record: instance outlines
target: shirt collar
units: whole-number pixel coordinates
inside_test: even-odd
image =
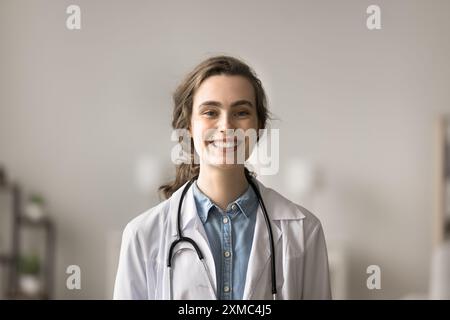
[[[253,213],[258,205],[258,200],[256,195],[253,189],[249,183],[247,190],[239,197],[234,201],[230,203],[227,207],[227,212],[233,204],[236,204],[247,219]],[[199,189],[197,185],[197,180],[193,184],[193,192],[198,214],[202,222],[205,223],[208,218],[211,208],[215,207],[219,210],[221,210],[214,202]]]
[[[210,209],[216,205],[198,188],[197,183],[197,179],[193,184],[193,192],[196,205],[197,209],[198,215],[203,223],[205,223],[208,217]]]

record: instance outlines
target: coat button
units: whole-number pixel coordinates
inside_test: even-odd
[[[228,221],[228,217],[223,217],[223,223],[226,224],[227,224],[229,220]]]
[[[234,212],[236,210],[237,206],[236,204],[232,204],[231,208]]]
[[[229,251],[225,251],[224,254],[224,256],[228,258],[229,256],[230,258],[231,253]]]
[[[226,292],[226,293],[230,291],[230,287],[228,286],[224,286],[224,292]]]

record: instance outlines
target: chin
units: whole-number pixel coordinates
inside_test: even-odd
[[[244,166],[244,164],[227,163],[226,164],[224,160],[220,161],[220,162],[216,160],[217,161],[211,162],[207,162],[208,166],[223,170],[233,170],[238,168],[242,166]]]
[[[250,154],[248,146],[243,150],[239,150],[235,149],[230,151],[232,153],[228,154],[218,152],[214,149],[205,148],[203,153],[204,157],[204,163],[210,166],[228,170],[237,168],[245,165],[245,160],[246,162]],[[245,154],[238,157],[236,154],[238,152],[245,152]],[[239,163],[237,162],[239,157]]]

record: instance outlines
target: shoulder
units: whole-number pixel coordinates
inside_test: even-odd
[[[317,216],[301,205],[290,200],[275,190],[267,187],[260,183],[261,194],[266,205],[268,213],[272,218],[272,220],[276,220],[289,222],[290,221],[301,221],[302,223],[303,233],[307,242],[323,235],[323,231],[322,224]]]
[[[309,210],[299,204],[295,203],[284,196],[275,190],[271,188],[267,187],[260,183],[261,192],[268,207],[269,215],[273,215],[277,218],[288,220],[295,220],[302,219],[303,223],[304,230],[306,234],[311,233],[321,227],[321,223],[318,217]]]
[[[160,232],[167,223],[169,209],[170,203],[170,198],[163,201],[157,205],[141,213],[128,222],[124,229],[123,233],[123,237],[131,238],[137,240],[147,240],[151,234],[153,237]]]
[[[291,201],[277,192],[273,190],[271,192],[273,197],[275,197],[280,203],[284,203],[286,207],[288,207],[290,212],[295,212],[295,216],[300,217],[302,223],[303,239],[306,247],[315,246],[324,242],[324,234],[322,224],[319,218],[309,210],[302,206]]]
[[[319,235],[319,236],[323,233],[323,229],[322,224],[320,220],[317,216],[307,209],[300,205],[296,204],[298,210],[302,211],[305,216],[305,218],[303,224],[304,233],[306,236],[308,238]]]
[[[171,206],[178,202],[182,192],[187,183],[187,182],[172,194],[171,197],[165,200],[135,217],[127,224],[124,230],[124,236],[127,235],[134,237],[143,238],[148,241],[151,236],[151,239],[157,239],[168,227],[172,219],[170,213],[172,211]],[[150,241],[153,243],[156,241]]]

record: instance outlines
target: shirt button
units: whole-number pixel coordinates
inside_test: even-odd
[[[223,219],[223,223],[226,224],[228,223],[228,217],[224,217]]]
[[[233,211],[236,210],[237,206],[236,204],[232,204],[231,208]]]
[[[224,288],[224,292],[229,292],[230,290],[229,286],[225,286]]]
[[[230,258],[231,253],[229,251],[225,251],[224,254],[224,256],[228,258],[229,256]]]

